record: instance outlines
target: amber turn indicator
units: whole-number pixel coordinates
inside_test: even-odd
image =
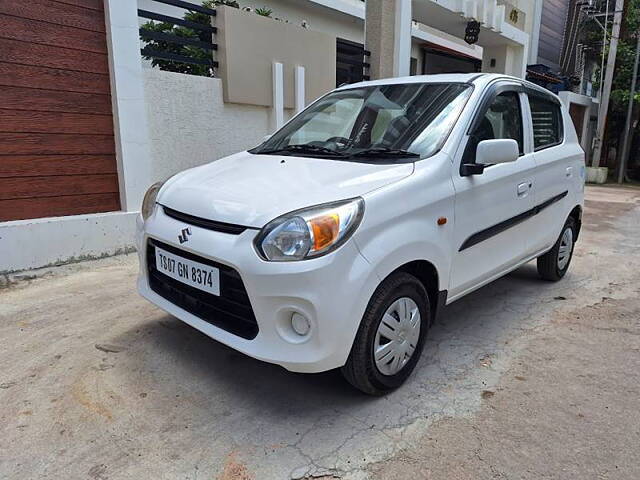
[[[437,221],[437,224],[440,226],[445,225],[447,222],[447,218],[445,217],[439,217]]]

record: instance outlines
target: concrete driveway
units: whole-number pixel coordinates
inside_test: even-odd
[[[533,263],[449,306],[433,329],[423,357],[410,381],[401,389],[383,398],[368,398],[351,389],[336,372],[301,376],[238,354],[176,320],[139,298],[133,289],[138,264],[132,255],[58,268],[42,277],[0,289],[0,478],[177,479],[259,480],[313,477],[362,479],[541,479],[640,478],[640,190],[590,186],[583,232],[570,273],[558,284],[539,281]]]

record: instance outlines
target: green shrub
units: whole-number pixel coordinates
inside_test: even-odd
[[[165,22],[148,21],[141,26],[140,38],[145,41],[148,48],[159,52],[177,54],[195,59],[206,60],[212,58],[212,51],[194,46],[177,44],[165,41],[154,40],[145,35],[145,31],[165,33],[185,38],[189,38],[211,43],[213,38],[210,33],[180,26]],[[150,60],[153,66],[168,71],[203,76],[213,76],[213,70],[210,66],[189,64],[168,60],[154,58],[143,54],[143,58]],[[184,20],[210,26],[211,22],[211,16],[198,12],[187,11],[183,16]],[[239,8],[238,2],[234,0],[204,0],[201,5],[208,8],[224,5]]]

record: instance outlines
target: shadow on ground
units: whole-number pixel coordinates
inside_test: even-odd
[[[131,329],[114,339],[114,343],[135,344],[135,350],[141,354],[131,358],[137,363],[130,365],[136,370],[156,370],[155,359],[159,357],[171,358],[174,370],[181,372],[175,381],[157,383],[156,388],[168,395],[179,385],[186,386],[197,383],[203,407],[210,401],[214,406],[221,395],[227,396],[230,402],[254,405],[262,412],[279,412],[285,407],[299,406],[301,416],[313,411],[358,407],[366,404],[386,401],[361,394],[343,380],[338,370],[317,374],[298,374],[287,371],[280,367],[255,360],[219,343],[171,316],[165,315],[157,319]],[[460,354],[461,343],[466,338],[471,340],[466,357],[475,356],[478,345],[492,332],[522,328],[526,328],[527,318],[504,314],[506,308],[511,312],[542,301],[547,301],[552,287],[539,279],[534,265],[526,265],[500,280],[482,288],[444,309],[437,323],[431,329],[424,353],[406,392],[419,385],[421,391],[449,383],[448,378],[429,378],[428,374],[439,362],[438,357],[449,357]],[[148,333],[141,338],[138,334],[141,328]]]

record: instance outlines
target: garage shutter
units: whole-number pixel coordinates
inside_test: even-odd
[[[0,0],[0,221],[112,211],[120,209],[116,166],[103,0]]]

